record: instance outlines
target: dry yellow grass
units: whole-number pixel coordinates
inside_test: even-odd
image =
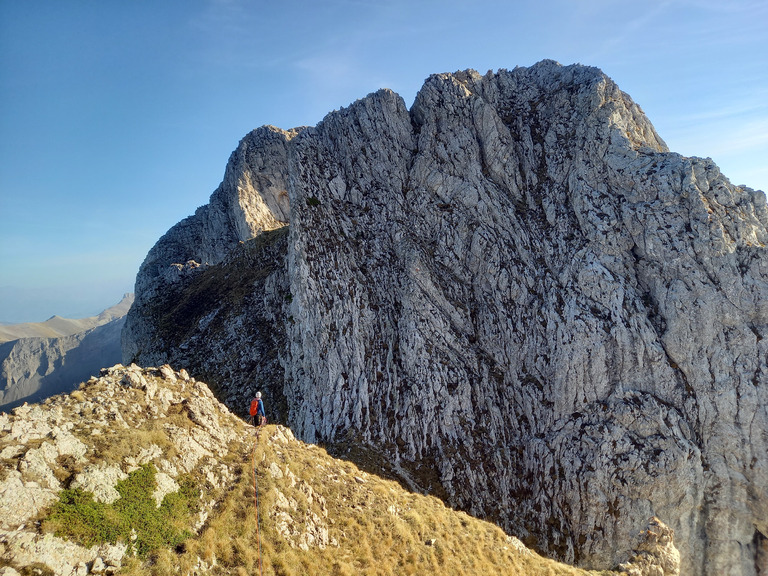
[[[365,473],[349,462],[333,459],[323,449],[298,442],[268,442],[267,438],[275,433],[275,426],[261,430],[259,443],[243,452],[239,478],[199,536],[188,540],[181,550],[159,552],[147,563],[130,562],[122,573],[165,576],[194,573],[282,576],[327,575],[399,576],[428,574],[451,576],[494,575],[568,575],[595,574],[546,559],[528,550],[521,550],[499,527],[447,508],[439,499],[408,492],[395,482]],[[312,544],[304,550],[294,545],[278,530],[280,503],[294,502],[290,512],[297,534],[306,528],[305,520],[314,514],[327,529],[329,544],[323,548]],[[259,527],[256,520],[253,475],[254,462],[259,496]]]

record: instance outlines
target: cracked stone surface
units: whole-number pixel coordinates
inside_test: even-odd
[[[409,111],[400,97],[384,89],[330,114],[315,127],[286,131],[264,126],[245,137],[230,160],[224,181],[207,206],[169,231],[150,252],[137,277],[136,299],[123,332],[124,360],[154,365],[171,362],[210,382],[232,410],[244,412],[254,391],[262,389],[272,418],[288,423],[301,440],[330,443],[349,437],[386,452],[412,483],[475,515],[492,519],[530,546],[561,559],[594,568],[615,568],[653,516],[673,530],[683,576],[754,576],[765,559],[768,505],[768,216],[765,193],[731,184],[712,161],[671,153],[640,108],[598,69],[546,62],[484,75],[471,71],[430,76]]]

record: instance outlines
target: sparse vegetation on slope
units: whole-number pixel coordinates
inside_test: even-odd
[[[238,480],[199,536],[186,542],[182,554],[167,550],[156,555],[151,563],[130,565],[129,574],[172,575],[178,565],[184,574],[197,570],[215,574],[259,574],[270,575],[278,576],[321,575],[414,575],[418,574],[463,575],[519,574],[524,575],[571,575],[591,573],[540,557],[496,526],[450,509],[436,498],[407,492],[397,483],[362,471],[353,464],[332,458],[321,448],[294,440],[289,430],[269,425],[260,431],[254,451],[243,465]],[[253,473],[251,466],[255,467],[259,499],[259,521],[257,525]]]
[[[290,301],[291,296],[287,282],[279,281],[269,288],[265,287],[265,279],[282,275],[289,230],[285,227],[266,231],[255,238],[236,246],[223,262],[208,266],[187,265],[178,271],[178,280],[171,291],[158,295],[158,299],[145,307],[135,309],[131,314],[151,317],[156,324],[151,343],[136,354],[131,360],[152,355],[152,362],[158,364],[169,363],[185,366],[198,377],[204,380],[231,409],[244,415],[251,397],[256,390],[269,391],[271,414],[285,421],[288,411],[287,401],[283,396],[283,368],[278,361],[278,351],[285,347],[285,331],[282,320],[276,322],[275,317],[282,318],[281,305]],[[186,350],[196,351],[187,355]],[[248,386],[240,385],[247,380]]]
[[[59,501],[54,505],[44,523],[43,529],[75,541],[87,547],[107,542],[116,545],[119,541],[131,542],[133,552],[142,557],[162,548],[178,546],[191,535],[190,527],[198,507],[200,492],[191,477],[181,479],[179,490],[166,495],[158,507],[152,493],[156,490],[156,469],[153,463],[148,463],[131,472],[126,479],[119,481],[115,487],[121,498],[109,504],[94,500],[94,495],[79,488],[63,490],[59,495]]]
[[[561,575],[588,573],[542,558],[494,525],[450,509],[434,497],[411,493],[396,482],[374,474],[370,461],[365,472],[350,462],[333,458],[322,448],[297,441],[288,428],[270,425],[255,432],[214,399],[207,386],[165,366],[159,369],[115,366],[71,394],[48,399],[43,405],[24,406],[0,419],[0,565],[20,570],[35,564],[55,574],[98,573],[149,576],[260,574],[269,576],[334,575],[482,574]]]

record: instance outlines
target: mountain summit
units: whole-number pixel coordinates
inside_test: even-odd
[[[136,278],[136,299],[123,330],[123,360],[151,366],[171,362],[210,382],[231,409],[243,411],[256,388],[301,440],[331,444],[354,442],[382,455],[405,482],[474,515],[492,520],[540,552],[590,568],[614,568],[653,516],[673,528],[684,576],[751,575],[768,568],[768,213],[764,192],[731,185],[710,159],[687,158],[669,151],[639,107],[599,69],[546,62],[484,75],[469,71],[430,76],[409,111],[398,95],[384,89],[327,116],[318,126],[286,131],[267,126],[249,133],[232,154],[222,183],[206,206],[172,228],[150,251]]]

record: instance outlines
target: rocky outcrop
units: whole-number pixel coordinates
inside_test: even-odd
[[[45,567],[57,576],[85,576],[90,573],[111,575],[119,570],[127,547],[123,545],[104,545],[85,548],[58,538],[50,534],[42,535],[18,530],[10,532],[0,532],[0,543],[4,548],[3,560],[21,569],[33,567],[39,569]],[[5,570],[14,570],[6,575],[13,576],[20,573],[11,567],[6,567]]]
[[[270,126],[253,132],[245,137],[230,157],[222,183],[212,195],[209,203],[169,230],[150,251],[141,266],[136,285],[137,304],[141,304],[157,294],[157,288],[178,282],[185,274],[184,265],[189,262],[194,267],[219,263],[238,242],[252,238],[260,233],[285,226],[289,218],[288,182],[288,143],[302,130],[298,129],[286,131]],[[126,343],[130,354],[132,343],[142,340],[142,326],[129,320]]]
[[[680,555],[673,542],[674,534],[672,530],[657,518],[650,518],[648,528],[640,533],[640,541],[627,562],[620,565],[620,572],[629,576],[676,576],[680,574]]]
[[[127,307],[120,318],[108,320],[92,328],[69,335],[51,338],[26,337],[0,344],[0,410],[9,410],[26,402],[40,401],[55,394],[74,390],[79,383],[98,373],[103,366],[113,365],[122,359],[121,344],[121,335]]]
[[[482,76],[472,71],[430,76],[409,111],[399,96],[385,89],[327,116],[318,126],[287,134],[268,127],[249,134],[255,164],[231,160],[228,168],[285,185],[290,201],[290,232],[248,240],[230,220],[208,233],[196,214],[195,236],[174,227],[155,247],[137,276],[137,305],[132,309],[123,335],[126,360],[157,363],[183,357],[192,373],[203,370],[233,406],[245,406],[256,376],[265,379],[266,397],[303,440],[330,443],[353,440],[385,452],[411,484],[445,498],[450,504],[495,521],[541,551],[588,567],[616,567],[652,516],[674,529],[682,575],[756,575],[768,529],[768,262],[768,212],[764,193],[732,185],[711,161],[670,153],[638,106],[598,69],[545,63]],[[248,214],[240,195],[222,184],[208,209],[227,203],[243,219]],[[189,259],[215,266],[183,268]],[[216,364],[226,368],[226,377],[214,377]],[[238,362],[248,367],[247,376],[236,373]]]
[[[103,371],[71,394],[50,398],[44,404],[19,406],[10,414],[0,414],[0,563],[22,568],[38,564],[64,576],[92,573],[114,573],[122,564],[123,555],[131,553],[131,542],[102,543],[86,548],[50,533],[40,532],[38,519],[44,518],[64,488],[83,490],[93,495],[95,501],[110,504],[121,498],[116,486],[138,467],[152,462],[157,471],[153,496],[159,507],[166,495],[178,491],[180,477],[191,476],[202,490],[195,530],[200,530],[211,512],[231,486],[236,474],[237,461],[224,457],[249,449],[249,438],[244,433],[243,423],[215,399],[206,385],[193,379],[184,371],[176,372],[169,367],[141,369],[136,366],[117,365]]]

